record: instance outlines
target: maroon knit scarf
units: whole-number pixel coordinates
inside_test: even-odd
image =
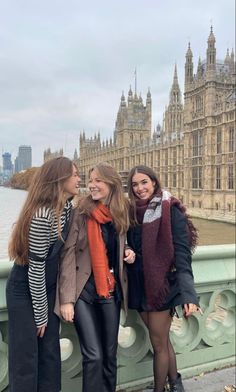
[[[142,225],[142,248],[144,275],[146,298],[148,307],[158,310],[162,307],[166,300],[169,290],[169,285],[167,277],[167,273],[174,267],[175,260],[171,226],[171,208],[174,204],[187,218],[187,228],[189,232],[189,245],[192,251],[195,248],[197,240],[197,232],[191,221],[186,213],[186,209],[181,202],[172,196],[166,191],[162,191],[160,195],[154,195],[152,199],[148,201],[137,200],[136,205],[136,215],[139,223],[143,222]]]

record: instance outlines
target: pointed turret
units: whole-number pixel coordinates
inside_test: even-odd
[[[188,48],[188,49],[186,53],[185,71],[185,91],[190,86],[193,81],[193,56],[192,51],[190,46],[190,42],[189,41]]]
[[[234,52],[233,47],[232,49],[230,59],[230,69],[231,73],[235,74],[233,73],[235,73],[235,69],[236,67],[235,67]]]
[[[120,107],[126,107],[125,96],[124,95],[124,91],[122,91],[121,100]]]
[[[151,104],[152,99],[151,101],[151,95],[150,88],[148,88],[148,91],[146,100],[146,104]]]
[[[172,105],[181,105],[181,94],[179,85],[178,80],[177,70],[177,66],[175,63],[174,75],[172,87],[170,93],[169,104]]]
[[[76,150],[75,148],[73,160],[76,161],[78,158],[77,148]]]
[[[216,43],[215,37],[213,33],[213,28],[211,25],[211,29],[210,34],[208,38],[207,57],[207,70],[206,68],[208,79],[209,77],[211,78],[215,76],[216,66],[216,54],[215,41]]]
[[[131,85],[128,93],[128,104],[131,104],[133,101],[133,93],[131,87]]]
[[[231,58],[229,53],[229,49],[227,47],[227,51],[226,56],[224,62],[226,65],[230,65],[231,61]]]
[[[234,51],[232,47],[231,56],[231,61],[234,62]]]
[[[197,77],[200,78],[202,77],[203,71],[201,59],[199,56],[197,71]]]
[[[139,105],[142,106],[143,106],[143,102],[141,94],[141,93],[140,91],[139,100]]]

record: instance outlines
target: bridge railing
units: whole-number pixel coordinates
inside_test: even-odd
[[[193,257],[193,267],[196,289],[199,296],[200,304],[204,315],[197,314],[187,319],[181,316],[181,309],[179,319],[174,318],[171,329],[171,338],[177,357],[178,367],[184,377],[195,375],[234,364],[235,358],[235,245],[218,245],[214,246],[200,246]],[[152,364],[152,350],[149,340],[148,333],[139,316],[135,311],[129,311],[126,319],[122,311],[119,337],[118,360],[118,385],[117,390],[128,388],[135,390],[140,386],[151,381],[153,377]],[[78,392],[81,386],[82,368],[82,360],[76,333],[72,324],[61,323],[62,376],[63,392]],[[5,296],[5,290],[7,277],[11,268],[11,263],[0,261],[0,391],[7,390],[8,382],[7,357],[8,338],[7,333],[7,324],[8,320]]]

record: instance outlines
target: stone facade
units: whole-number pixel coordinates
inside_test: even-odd
[[[96,163],[100,161],[108,161],[118,170],[123,179],[124,189],[129,169],[135,165],[142,164],[149,165],[158,173],[162,186],[168,189],[188,206],[193,215],[229,221],[234,221],[235,215],[235,106],[236,101],[235,84],[235,68],[234,53],[227,50],[226,58],[222,61],[216,59],[215,37],[212,28],[207,43],[206,60],[199,59],[196,73],[194,73],[193,56],[190,43],[186,54],[184,103],[183,105],[177,74],[177,67],[175,66],[173,82],[170,92],[169,103],[164,113],[162,126],[158,125],[154,131],[151,130],[152,118],[152,102],[150,90],[147,94],[145,106],[142,97],[130,89],[128,93],[127,103],[123,92],[122,94],[113,136],[110,140],[102,141],[99,133],[93,138],[88,139],[84,132],[80,135],[79,158],[77,162],[85,186],[89,169]]]
[[[48,161],[48,160],[62,156],[63,156],[63,149],[61,148],[60,150],[52,152],[50,148],[48,148],[48,149],[44,151],[44,162]]]

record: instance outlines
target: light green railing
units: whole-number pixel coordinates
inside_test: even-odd
[[[192,376],[207,371],[234,364],[235,346],[235,245],[218,245],[216,246],[200,246],[193,258],[193,267],[197,292],[198,292],[201,306],[204,311],[203,315],[196,314],[187,320],[183,318],[174,319],[171,331],[171,337],[177,356],[178,366],[184,377]],[[152,380],[152,351],[147,332],[138,315],[135,311],[130,311],[126,320],[122,312],[119,339],[118,362],[118,390],[129,387],[134,390],[139,386]],[[61,327],[62,365],[63,371],[62,376],[63,392],[79,392],[81,388],[82,361],[77,337],[73,326],[63,323]],[[6,280],[11,267],[10,262],[0,262],[0,392],[8,386],[7,361],[7,312],[5,298],[5,292]]]

